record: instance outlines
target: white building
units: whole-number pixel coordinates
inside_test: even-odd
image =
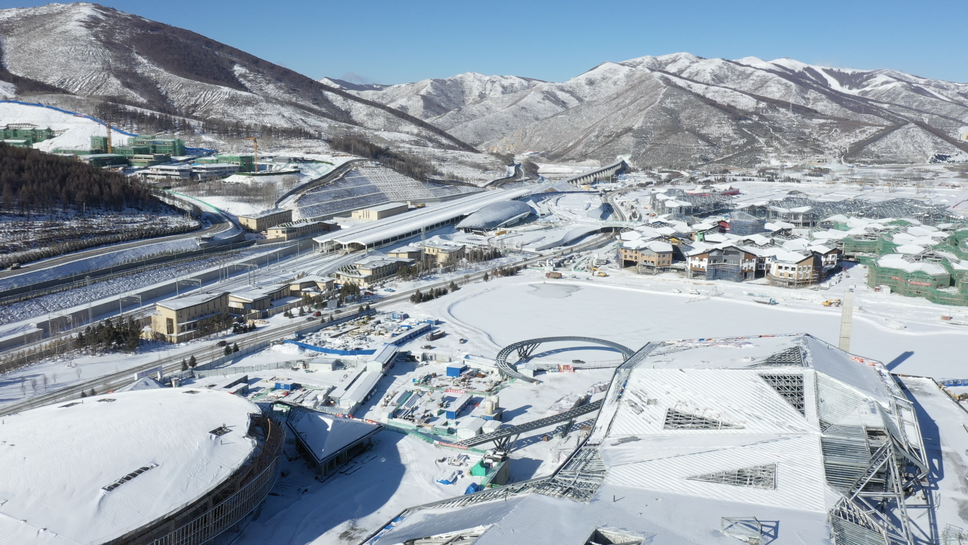
[[[191,166],[192,177],[199,181],[222,178],[235,174],[239,171],[239,165],[235,164],[221,163],[212,163],[210,164],[197,164]]]
[[[150,181],[187,181],[192,179],[192,166],[183,164],[178,164],[174,165],[157,165],[147,168],[138,174],[143,178]]]

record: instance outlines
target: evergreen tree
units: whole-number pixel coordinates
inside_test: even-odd
[[[188,360],[188,364],[190,368],[195,368],[197,364],[197,362],[196,358],[193,354]]]

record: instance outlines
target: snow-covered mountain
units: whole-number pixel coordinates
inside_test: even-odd
[[[200,35],[95,4],[51,4],[44,7],[0,10],[0,36],[2,67],[0,78],[2,95],[33,96],[45,96],[51,104],[72,97],[90,97],[193,119],[305,129],[314,133],[354,126],[372,131],[386,131],[394,139],[432,146],[471,149],[444,131],[400,111],[358,97]]]
[[[554,159],[610,159],[627,154],[639,165],[694,165],[717,161],[726,164],[757,164],[772,160],[845,157],[850,160],[872,162],[925,162],[937,153],[950,154],[968,150],[968,142],[959,139],[959,130],[968,123],[968,85],[926,79],[889,70],[862,71],[815,66],[788,59],[765,61],[752,57],[736,60],[708,59],[682,53],[655,57],[649,56],[618,63],[607,62],[563,83],[464,74],[453,78],[398,85],[352,93],[409,112],[478,147],[504,152],[539,151]],[[478,93],[482,81],[520,81],[521,89],[507,84],[500,92]]]
[[[0,98],[25,98],[91,114],[100,101],[207,123],[264,125],[327,134],[353,128],[379,140],[434,148],[510,152],[539,151],[546,159],[610,161],[621,155],[639,166],[696,166],[709,163],[744,165],[812,159],[913,163],[926,161],[936,154],[953,155],[968,153],[968,142],[958,135],[968,124],[968,85],[922,78],[889,70],[848,70],[810,65],[787,59],[705,59],[685,53],[603,63],[565,82],[546,82],[517,76],[488,76],[472,73],[399,85],[356,84],[334,79],[314,80],[197,34],[97,5],[85,3],[0,10]]]

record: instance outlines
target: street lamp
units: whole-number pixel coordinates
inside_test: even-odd
[[[142,299],[140,295],[119,295],[119,317],[123,317],[123,307],[122,303],[124,299],[137,299],[139,303],[139,309],[142,304]]]

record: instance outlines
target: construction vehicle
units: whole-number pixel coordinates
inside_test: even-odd
[[[500,236],[505,234],[509,231],[505,230],[500,230],[495,233],[495,236]]]
[[[829,299],[823,302],[822,301],[822,306],[827,307],[839,307],[843,304],[842,303],[841,299]]]
[[[767,299],[755,299],[754,301],[757,303],[765,304],[770,305],[775,305],[779,304],[772,298],[769,298]]]

